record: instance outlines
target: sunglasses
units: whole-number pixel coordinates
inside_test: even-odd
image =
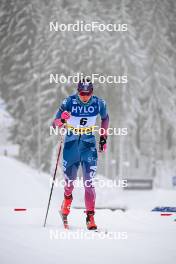
[[[79,95],[82,96],[89,96],[93,93],[91,92],[87,92],[89,93],[85,92],[80,92]]]

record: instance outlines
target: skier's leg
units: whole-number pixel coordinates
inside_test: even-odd
[[[61,207],[61,211],[62,215],[68,215],[70,211],[70,208],[72,200],[73,200],[72,193],[74,186],[74,180],[76,179],[80,161],[79,160],[80,158],[77,146],[77,141],[72,141],[65,143],[63,153],[63,169],[65,178],[64,195],[64,199]]]
[[[79,166],[79,162],[77,162],[67,168],[65,168],[65,173],[64,171],[65,178],[64,195],[64,199],[61,208],[61,213],[64,215],[68,215],[70,212],[70,207],[73,199],[72,194],[72,192],[74,188],[74,180],[76,179],[77,175],[78,168]]]
[[[82,165],[83,177],[84,184],[85,190],[85,202],[86,212],[90,211],[94,211],[95,207],[95,197],[96,199],[95,189],[93,183],[96,172],[97,166],[97,154],[95,138],[94,136],[89,136],[85,135],[85,141],[82,141],[80,145],[81,165]]]
[[[93,162],[89,163],[84,161],[82,163],[83,173],[85,192],[85,204],[87,216],[86,219],[87,228],[90,229],[97,229],[94,218],[95,210],[95,201],[96,195],[93,181],[96,171],[96,166],[95,162],[91,163]]]
[[[79,168],[79,162],[77,162],[75,163],[70,166],[65,168],[64,174],[65,178],[64,195],[67,196],[73,195],[72,194],[72,192],[74,188],[74,181],[76,180],[78,168]]]
[[[81,152],[81,163],[83,172],[83,176],[85,192],[85,204],[87,216],[86,220],[87,228],[90,229],[97,229],[97,227],[94,220],[95,207],[95,203],[96,195],[94,185],[94,178],[96,173],[97,165],[97,152],[96,148],[95,139],[94,138],[90,138],[86,137],[86,142],[82,141]]]
[[[85,161],[82,161],[83,178],[85,191],[85,202],[86,212],[90,211],[94,212],[95,206],[96,193],[95,192],[94,184],[93,182],[97,167],[95,162],[93,163],[89,163]]]

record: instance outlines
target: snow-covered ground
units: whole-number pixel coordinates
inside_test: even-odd
[[[128,211],[124,212],[118,210],[113,212],[109,210],[97,210],[96,215],[96,222],[100,228],[108,228],[109,234],[89,232],[85,230],[85,215],[83,210],[72,209],[69,219],[71,228],[70,231],[63,231],[62,224],[58,212],[58,207],[61,203],[63,195],[63,191],[61,187],[55,188],[53,195],[46,228],[43,227],[43,223],[50,189],[49,182],[50,175],[45,174],[41,174],[16,160],[11,158],[0,156],[0,173],[1,177],[0,192],[0,263],[4,264],[29,263],[93,263],[135,263],[160,264],[173,263],[176,257],[176,252],[175,248],[176,240],[176,214],[171,216],[162,216],[157,212],[150,212],[156,206],[176,206],[176,191],[167,190],[143,191],[121,191],[118,189],[97,188],[97,205],[102,205],[126,207]],[[74,192],[74,199],[73,206],[83,204],[83,190],[77,187]],[[14,211],[14,208],[26,208],[28,211],[20,212]]]

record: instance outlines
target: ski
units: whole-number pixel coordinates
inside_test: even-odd
[[[93,231],[97,233],[101,233],[108,234],[108,230],[106,229],[100,228],[96,228],[98,229],[87,230],[89,231]]]
[[[68,220],[67,215],[63,215],[60,210],[59,212],[63,225],[64,229],[69,230],[70,228],[68,222]],[[84,231],[88,231],[98,233],[103,233],[107,235],[108,234],[108,230],[104,228],[99,228],[95,229],[87,229]]]

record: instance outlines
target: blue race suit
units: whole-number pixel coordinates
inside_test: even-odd
[[[106,129],[107,129],[109,121],[109,117],[107,111],[106,102],[96,96],[92,96],[88,102],[84,103],[80,100],[78,95],[74,94],[66,98],[63,102],[56,115],[56,119],[62,118],[61,117],[62,112],[66,111],[70,112],[71,116],[67,121],[67,125],[68,129],[66,137],[65,137],[63,153],[63,168],[66,182],[65,187],[65,195],[67,196],[71,195],[74,187],[73,182],[76,179],[79,166],[81,164],[82,168],[84,185],[85,189],[85,201],[86,211],[94,211],[95,205],[95,189],[92,184],[92,180],[95,175],[97,167],[97,153],[95,137],[91,129],[95,126],[97,115],[101,114],[100,115],[102,121],[101,126]],[[79,130],[77,134],[71,132],[76,128]],[[85,127],[89,133],[84,133]],[[79,133],[80,129],[83,132]]]

